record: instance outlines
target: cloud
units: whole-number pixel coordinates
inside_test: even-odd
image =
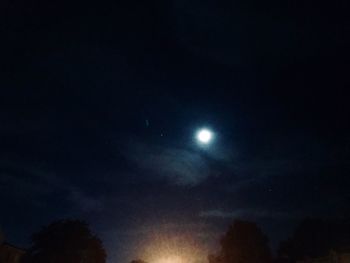
[[[72,187],[69,192],[69,196],[68,198],[72,201],[75,206],[79,208],[82,212],[94,212],[99,211],[103,209],[103,203],[101,199],[95,198],[92,197],[88,195],[80,189],[75,187]]]
[[[307,161],[302,161],[294,159],[278,158],[250,160],[242,159],[237,152],[232,151],[228,145],[232,145],[231,142],[226,145],[219,142],[213,147],[204,153],[179,147],[153,145],[155,144],[141,142],[133,138],[124,143],[122,153],[128,161],[147,172],[152,176],[156,176],[159,178],[164,178],[177,185],[188,186],[195,186],[203,182],[211,175],[226,174],[231,174],[234,181],[224,185],[226,191],[233,192],[238,191],[248,185],[264,180],[288,174],[301,174],[306,170],[311,171],[319,168],[320,162],[311,160]]]
[[[128,144],[126,153],[125,154],[126,158],[140,168],[153,174],[161,178],[165,178],[176,185],[189,186],[194,186],[204,181],[211,173],[209,165],[206,159],[198,153],[185,149],[148,145],[138,142],[133,142]]]
[[[238,209],[234,211],[224,211],[219,209],[216,209],[212,210],[202,211],[199,215],[200,217],[207,218],[220,218],[224,219],[231,218],[257,218],[282,219],[301,218],[306,215],[304,214],[298,213],[294,213],[279,211],[275,211],[263,209]]]
[[[80,212],[85,212],[100,211],[102,204],[100,200],[90,196],[80,188],[74,185],[66,179],[49,172],[25,166],[23,164],[17,163],[16,165],[12,164],[6,164],[2,163],[0,166],[0,197],[5,197],[3,200],[9,200],[6,197],[11,196],[11,201],[18,201],[26,203],[28,202],[33,205],[41,206],[46,203],[50,202],[51,198],[60,195],[64,196],[64,200]]]
[[[57,182],[57,177],[50,173],[45,174],[40,171],[35,171],[34,169],[24,168],[20,169],[2,165],[0,168],[0,187],[2,195],[10,194],[19,198],[23,198],[25,199],[29,196],[33,196],[37,197],[47,195],[53,193],[55,189],[59,184]]]

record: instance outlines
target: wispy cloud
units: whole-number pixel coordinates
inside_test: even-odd
[[[185,186],[193,186],[198,184],[205,180],[210,174],[210,168],[206,160],[198,153],[185,149],[149,145],[138,142],[133,142],[128,144],[125,154],[126,158],[140,168],[162,178],[162,177],[167,179],[174,184]]]
[[[102,204],[100,200],[90,196],[80,188],[74,185],[65,178],[49,172],[33,168],[27,167],[22,164],[13,165],[5,164],[0,164],[0,197],[11,196],[13,200],[19,200],[23,202],[29,201],[32,204],[42,205],[43,202],[47,202],[51,197],[60,194],[65,197],[65,200],[72,206],[79,211],[84,212],[88,212],[97,211],[101,209]],[[17,166],[22,168],[15,168]]]
[[[101,199],[90,196],[86,193],[80,189],[75,187],[71,187],[69,191],[69,196],[68,198],[72,201],[75,206],[79,208],[82,212],[94,212],[99,211],[103,209],[103,203]]]
[[[302,210],[280,211],[267,208],[250,208],[248,209],[239,209],[231,211],[218,209],[208,210],[200,212],[199,217],[204,218],[233,219],[238,218],[259,219],[287,220],[296,219],[301,219],[307,217],[320,217],[324,218],[326,217],[322,211],[308,211]],[[331,215],[328,216],[332,217]]]
[[[212,210],[202,211],[199,216],[205,218],[220,218],[224,219],[239,218],[257,218],[264,219],[262,218],[277,219],[287,219],[303,217],[303,215],[302,214],[298,215],[294,213],[290,213],[286,212],[257,209],[256,210],[252,209],[240,209],[233,211],[225,211],[217,209]]]

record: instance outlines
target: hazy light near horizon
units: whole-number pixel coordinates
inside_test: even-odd
[[[155,263],[186,263],[188,262],[188,258],[187,260],[181,256],[177,255],[168,255],[166,256],[158,258],[160,259],[155,260]]]
[[[139,257],[150,263],[191,263],[206,262],[206,259],[208,252],[201,242],[197,239],[190,235],[194,235],[186,231],[186,233],[181,233],[174,231],[165,230],[160,227],[158,230],[151,233],[147,239],[144,246],[139,248],[140,249],[138,253]]]

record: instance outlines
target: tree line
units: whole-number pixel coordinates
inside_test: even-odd
[[[336,249],[350,245],[350,220],[333,220],[305,219],[297,226],[293,234],[287,239],[280,243],[275,256],[273,256],[269,244],[269,240],[258,225],[254,222],[236,219],[229,227],[220,240],[220,249],[215,253],[208,255],[208,263],[294,263],[307,257],[314,258],[324,256],[332,249]],[[84,263],[106,263],[106,252],[100,239],[90,231],[88,224],[79,220],[61,220],[44,227],[32,236],[32,244],[22,261],[24,263],[63,263],[75,263],[79,262]],[[134,260],[130,263],[147,263],[142,260]]]

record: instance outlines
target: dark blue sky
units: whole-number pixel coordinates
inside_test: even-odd
[[[349,133],[348,78],[349,44],[346,2],[328,3],[305,1],[286,3],[279,1],[214,1],[180,0],[163,3],[159,1],[141,2],[120,1],[111,5],[38,1],[34,3],[2,1],[1,7],[0,185],[1,224],[8,239],[15,244],[27,246],[32,233],[55,219],[73,217],[87,220],[103,240],[108,251],[110,262],[127,261],[142,255],[141,248],[149,238],[157,232],[172,236],[190,235],[197,244],[211,250],[229,222],[238,217],[257,221],[269,235],[273,246],[281,239],[286,238],[297,221],[304,217],[342,217],[348,215],[349,161],[350,138]],[[193,142],[193,133],[201,126],[211,127],[216,133],[216,141],[207,149],[202,149]]]

